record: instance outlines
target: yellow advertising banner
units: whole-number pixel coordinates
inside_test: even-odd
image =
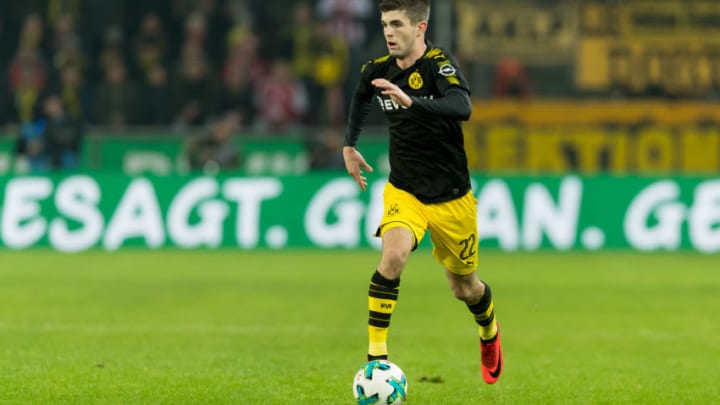
[[[472,120],[465,126],[469,162],[472,169],[495,172],[563,173],[574,172],[587,174],[602,173],[689,173],[717,173],[720,167],[720,105],[644,103],[633,104],[567,103],[475,103]]]
[[[525,101],[501,100],[491,101],[474,101],[472,120],[478,122],[519,122],[526,125],[567,124],[582,125],[604,123],[612,123],[625,125],[636,124],[642,121],[649,121],[660,124],[694,124],[700,121],[711,121],[720,122],[720,103],[650,101],[642,102],[559,100]]]
[[[575,42],[578,32],[578,3],[573,1],[559,1],[551,5],[524,1],[510,0],[501,2],[486,0],[456,0],[458,44],[458,55],[468,62],[495,63],[502,57],[510,55],[530,64],[547,64],[570,63],[574,57]]]
[[[704,0],[664,1],[630,0],[611,4],[585,3],[580,10],[580,29],[581,35],[576,51],[576,82],[579,88],[587,90],[605,90],[616,88],[638,95],[658,93],[673,96],[705,96],[720,85],[720,2]]]

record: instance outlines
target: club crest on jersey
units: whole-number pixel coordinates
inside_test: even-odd
[[[416,71],[412,73],[408,79],[408,83],[411,88],[415,90],[417,90],[423,87],[424,83],[422,77],[418,71]]]
[[[442,75],[446,77],[452,76],[456,74],[456,70],[455,67],[450,64],[443,64],[440,68],[439,73]]]

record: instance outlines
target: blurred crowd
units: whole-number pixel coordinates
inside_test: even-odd
[[[165,126],[182,133],[200,126],[208,130],[189,147],[195,151],[215,133],[242,129],[265,134],[282,133],[305,126],[342,127],[353,83],[349,68],[361,65],[369,32],[381,34],[377,28],[376,6],[372,0],[276,0],[271,2],[254,0],[130,0],[123,2],[108,0],[13,0],[0,2],[0,68],[6,68],[0,75],[0,125],[20,128],[19,152],[31,156],[43,146],[53,145],[54,154],[43,154],[40,164],[55,167],[76,162],[79,139],[86,124],[120,131],[131,126]]]
[[[0,123],[27,123],[44,113],[44,99],[59,96],[70,118],[101,126],[153,125],[192,126],[206,122],[211,116],[234,112],[245,127],[257,127],[271,132],[306,123],[341,123],[346,105],[348,73],[353,57],[366,41],[366,35],[375,6],[371,0],[262,1],[250,0],[183,0],[114,2],[110,1],[57,0],[31,1],[29,5],[3,1],[1,40],[4,66],[0,114]],[[99,10],[98,3],[111,9],[98,14],[89,9],[91,2]]]
[[[361,64],[370,57],[386,53],[376,0],[0,0],[0,132],[17,134],[17,151],[32,168],[75,167],[87,127],[95,133],[130,133],[142,127],[152,127],[151,132],[170,132],[187,137],[187,158],[191,168],[234,168],[243,160],[236,149],[236,133],[263,136],[298,134],[305,138],[311,167],[342,167],[340,154],[345,117]],[[688,99],[711,101],[720,100],[720,60],[712,42],[699,47],[693,55],[683,53],[684,42],[669,41],[670,34],[646,42],[642,50],[633,36],[619,40],[614,29],[621,3],[608,0],[588,0],[569,14],[566,6],[577,3],[567,0],[515,2],[503,6],[484,0],[430,1],[437,13],[428,36],[434,41],[436,28],[442,45],[453,50],[471,84],[474,99],[633,99]],[[379,112],[369,116],[371,125],[385,123]],[[598,18],[586,18],[589,11],[599,11]],[[493,13],[478,12],[483,5]],[[598,41],[606,46],[595,50]]]

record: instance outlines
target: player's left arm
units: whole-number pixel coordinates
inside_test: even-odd
[[[410,110],[424,115],[429,114],[455,120],[468,120],[472,112],[472,104],[469,93],[465,90],[459,87],[450,87],[445,92],[443,97],[432,99],[427,99],[415,97],[411,97],[412,103]]]
[[[412,103],[410,111],[423,116],[431,115],[454,120],[468,120],[472,113],[472,104],[470,96],[469,84],[462,73],[458,64],[454,57],[444,50],[425,65],[431,70],[425,70],[434,82],[434,86],[441,96],[432,98],[411,97]]]
[[[451,86],[446,89],[442,97],[431,99],[410,96],[396,85],[384,79],[376,79],[371,83],[375,86],[382,89],[382,94],[390,96],[394,102],[413,111],[417,112],[424,115],[430,114],[456,120],[468,120],[472,112],[472,103],[468,91],[462,87],[456,86]]]

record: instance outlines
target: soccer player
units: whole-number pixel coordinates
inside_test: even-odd
[[[366,63],[361,70],[361,78],[353,95],[343,152],[346,169],[364,192],[368,182],[362,171],[373,171],[355,146],[371,105],[376,102],[382,109],[389,123],[389,151],[390,169],[389,180],[384,190],[384,214],[375,235],[382,238],[381,260],[371,278],[368,295],[369,311],[369,339],[368,360],[388,358],[387,337],[391,316],[397,303],[401,275],[409,255],[429,230],[435,260],[443,267],[455,297],[464,302],[479,326],[482,376],[489,385],[497,381],[503,366],[499,332],[490,288],[476,276],[477,259],[477,208],[470,181],[460,121],[469,119],[472,109],[468,85],[455,60],[446,50],[435,46],[425,39],[430,11],[429,0],[382,0],[379,4],[382,25],[389,54]]]

